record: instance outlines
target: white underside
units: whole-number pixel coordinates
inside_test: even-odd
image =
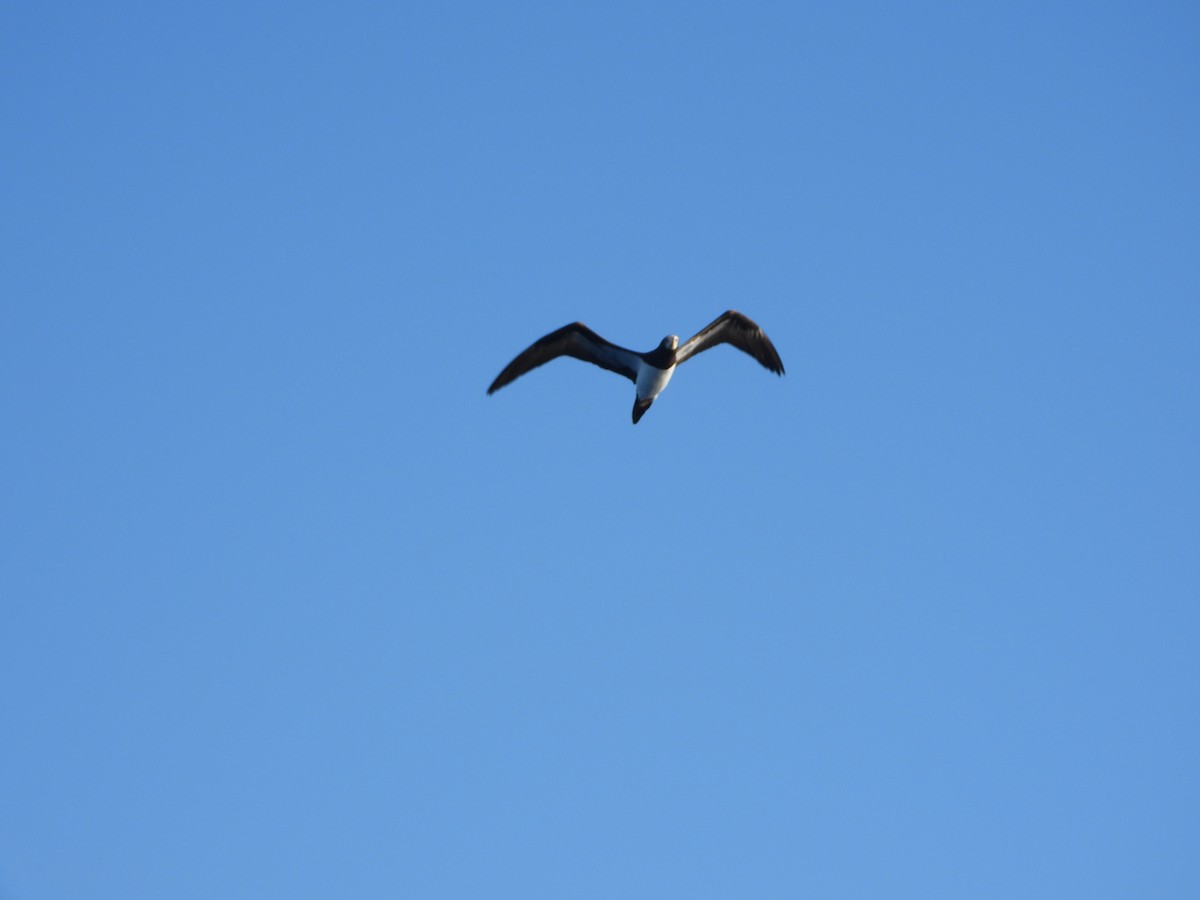
[[[636,397],[641,400],[654,400],[657,396],[666,386],[672,377],[675,367],[664,370],[642,363],[639,366],[636,384]]]

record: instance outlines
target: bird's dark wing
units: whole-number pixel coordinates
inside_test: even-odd
[[[581,323],[575,322],[551,333],[537,341],[515,358],[499,375],[487,390],[489,395],[533,369],[561,356],[570,356],[596,365],[619,374],[636,382],[640,356],[636,353],[606,341]]]
[[[722,343],[728,343],[750,355],[766,368],[779,375],[784,374],[784,366],[773,344],[757,324],[747,317],[730,309],[681,345],[676,352],[676,365],[680,364],[696,354]]]

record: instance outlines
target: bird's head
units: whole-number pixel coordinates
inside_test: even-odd
[[[679,337],[676,335],[669,335],[664,337],[660,345],[661,349],[669,350],[673,351],[677,349],[679,344]]]

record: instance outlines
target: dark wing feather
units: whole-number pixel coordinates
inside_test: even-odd
[[[676,363],[680,364],[696,354],[722,343],[728,343],[750,355],[766,368],[779,375],[784,374],[784,366],[773,344],[757,324],[747,317],[735,311],[731,310],[724,313],[698,333],[680,346],[676,352]]]
[[[489,395],[533,369],[561,356],[570,356],[596,365],[619,374],[636,382],[640,356],[632,351],[625,349],[603,339],[581,323],[577,322],[566,326],[541,338],[520,354],[499,374],[488,390]]]

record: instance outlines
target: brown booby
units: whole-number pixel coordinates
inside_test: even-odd
[[[489,395],[533,369],[561,356],[571,356],[624,376],[636,384],[636,396],[631,418],[635,425],[669,382],[677,366],[701,352],[722,343],[728,343],[751,356],[770,371],[780,375],[784,374],[784,367],[774,346],[759,325],[740,313],[730,309],[681,345],[677,335],[667,335],[655,350],[644,353],[629,350],[607,341],[578,321],[542,337],[516,357],[497,377],[487,391]]]

